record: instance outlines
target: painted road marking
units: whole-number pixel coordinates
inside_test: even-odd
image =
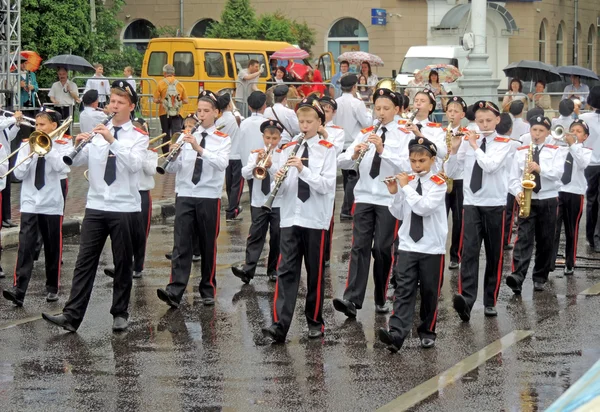
[[[481,350],[466,358],[449,369],[421,384],[377,410],[381,412],[406,410],[414,406],[463,377],[467,373],[481,365],[491,358],[504,351],[511,346],[524,339],[532,335],[534,331],[516,330],[493,342]]]
[[[0,324],[0,331],[4,330],[24,324],[28,323],[42,319],[41,314],[39,315],[30,317],[5,323],[4,324]],[[54,310],[56,311],[47,312],[48,314],[53,315],[57,315],[62,313],[62,310]]]
[[[591,287],[581,292],[580,291],[580,295],[599,295],[600,293],[600,283],[597,283]]]
[[[565,392],[545,411],[548,412],[565,412],[574,411],[580,408],[587,411],[597,410],[589,403],[597,397],[600,386],[600,361],[597,361],[582,377]]]

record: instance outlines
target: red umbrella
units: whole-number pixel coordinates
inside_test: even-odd
[[[299,48],[292,46],[290,46],[283,49],[279,50],[271,55],[270,59],[285,60],[290,60],[299,59],[301,60],[309,57],[309,53]]]
[[[26,67],[26,70],[34,72],[38,70],[42,59],[36,52],[32,51],[21,51],[20,55],[26,59],[27,59],[25,69]]]

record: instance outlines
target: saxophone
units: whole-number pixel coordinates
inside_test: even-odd
[[[533,161],[533,144],[530,144],[526,158],[524,168],[522,182],[523,195],[520,200],[519,203],[520,208],[519,215],[520,218],[527,218],[530,214],[532,191],[536,187],[535,178],[533,174],[527,172],[528,164]]]
[[[453,135],[452,128],[453,128],[452,121],[449,121],[446,132],[445,140],[447,148],[447,153],[445,157],[444,162],[446,162],[449,158],[452,147],[452,139]],[[453,189],[453,179],[449,178],[446,174],[447,193],[451,193]]]

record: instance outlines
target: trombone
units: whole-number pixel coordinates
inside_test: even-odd
[[[34,118],[23,116],[21,116],[20,122],[17,118],[17,123],[22,124],[29,127],[35,128],[35,124],[36,122]],[[0,110],[4,113],[5,113],[9,114],[13,116],[15,115],[15,113],[7,110],[1,109]]]
[[[70,117],[65,120],[61,126],[49,134],[41,131],[35,131],[31,133],[28,139],[31,153],[3,175],[0,178],[4,178],[7,176],[28,159],[32,158],[35,153],[40,157],[43,157],[51,151],[52,147],[52,140],[56,137],[61,137],[68,129],[72,121],[72,117]],[[0,162],[1,163],[7,161],[27,145],[23,145],[13,152]]]
[[[266,168],[266,165],[271,157],[274,149],[274,146],[270,144],[264,157],[258,162],[253,170],[253,178],[259,180],[264,180],[267,176],[268,172]]]
[[[165,146],[175,144],[178,140],[182,133],[183,132],[176,132],[174,133],[173,133],[170,140],[155,147],[151,150],[156,150]],[[159,159],[168,156],[169,152],[163,154],[158,156]]]

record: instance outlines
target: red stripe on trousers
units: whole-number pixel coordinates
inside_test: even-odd
[[[442,281],[443,283],[443,274],[444,268],[445,256],[442,255],[441,258],[440,264],[440,268],[438,284],[438,289],[437,293],[438,301],[440,296]],[[435,310],[433,319],[429,329],[432,332],[434,328],[436,323],[438,310],[438,305],[436,305],[436,309]]]
[[[496,286],[494,294],[494,306],[496,305],[500,284],[501,284],[502,272],[503,259],[504,233],[506,214],[506,210],[503,211],[502,226],[502,233],[500,249],[500,256],[498,264]]]
[[[275,288],[273,306],[273,317],[274,323],[277,323],[278,321],[277,309],[276,308],[278,296],[278,290],[279,278],[277,278]]]
[[[582,214],[584,202],[584,197],[582,194],[580,197],[580,207],[576,222],[575,231],[574,230],[573,249],[573,266],[575,266],[576,260],[576,255],[578,244],[578,237],[579,225]]]

